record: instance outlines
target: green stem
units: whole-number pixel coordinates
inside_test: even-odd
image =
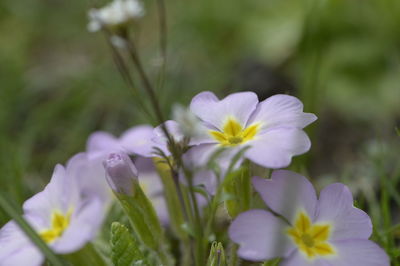
[[[231,266],[237,266],[238,264],[238,258],[237,254],[238,248],[239,246],[237,244],[233,244],[230,249],[229,254],[229,260],[228,265]]]
[[[106,40],[110,48],[115,64],[116,65],[119,72],[126,84],[128,88],[130,88],[136,103],[137,103],[145,114],[152,120],[153,120],[152,114],[151,113],[147,108],[147,107],[144,103],[140,98],[141,98],[137,89],[135,85],[132,77],[130,73],[129,69],[120,53],[118,51],[111,42],[110,39],[112,35],[108,30],[104,29],[105,37],[106,35]]]

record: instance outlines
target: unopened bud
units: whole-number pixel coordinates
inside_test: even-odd
[[[112,190],[115,192],[128,195],[133,195],[134,191],[134,186],[138,181],[138,171],[129,157],[129,156],[123,153],[111,153],[106,160],[103,161],[103,165],[106,171],[106,179]]]

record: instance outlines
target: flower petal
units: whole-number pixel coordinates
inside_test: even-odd
[[[96,198],[93,198],[89,200],[81,203],[81,206],[77,206],[71,219],[70,225],[68,227],[61,237],[51,246],[58,253],[63,254],[70,253],[76,251],[80,249],[88,242],[92,240],[95,236],[100,226],[103,221],[105,216],[105,212],[103,208],[103,205],[100,200]]]
[[[165,198],[161,195],[160,196],[154,197],[149,197],[150,200],[162,225],[168,225],[169,223],[169,218],[168,207],[167,207]]]
[[[303,128],[314,121],[318,118],[313,114],[309,113],[303,113],[303,105],[301,101],[295,97],[287,95],[279,94],[270,97],[263,101],[259,103],[256,110],[252,115],[247,125],[260,122],[262,125],[262,130],[278,127],[290,127]]]
[[[368,239],[372,233],[372,224],[368,215],[363,211],[353,206],[353,198],[351,192],[345,185],[337,183],[338,184],[332,184],[323,189],[320,194],[317,209],[316,222],[325,222],[332,223],[334,228],[331,236],[331,240],[360,239]]]
[[[215,195],[217,189],[218,183],[217,177],[213,171],[209,170],[202,170],[196,172],[193,179],[193,183],[195,186],[202,185],[203,185],[205,189],[209,194],[214,195]]]
[[[140,155],[146,157],[151,157],[152,155],[153,142],[151,140],[153,137],[153,127],[146,125],[140,125],[142,126],[137,126],[127,130],[121,135],[120,140],[120,145],[125,149],[128,154],[135,154]]]
[[[0,265],[9,266],[18,266],[25,265],[34,266],[38,266],[42,265],[44,261],[44,257],[37,247],[36,248],[33,244],[27,244],[23,246],[21,246],[14,252],[3,258],[0,257]]]
[[[238,255],[243,259],[255,261],[261,261],[283,256],[290,253],[294,248],[293,244],[283,232],[288,226],[284,222],[265,210],[251,210],[240,214],[236,218],[229,227],[229,235],[232,240],[240,245],[238,252]]]
[[[214,162],[219,168],[220,172],[220,176],[225,176],[226,172],[227,171],[232,159],[243,147],[238,146],[223,150],[219,150],[222,148],[218,145],[210,144],[202,144],[197,146],[192,147],[183,155],[183,160],[186,166],[190,168],[200,168],[200,170],[204,169],[211,158],[213,156],[217,153],[219,155],[215,158]],[[243,157],[238,160],[234,168],[235,169],[240,166],[241,162],[243,161]]]
[[[71,205],[76,204],[79,200],[79,192],[76,180],[72,179],[67,176],[65,168],[61,165],[57,164],[55,168],[51,179],[43,191],[38,193],[26,201],[23,205],[23,209],[25,214],[30,215],[38,215],[42,217],[50,217],[51,212],[55,209],[57,209],[63,212],[67,212]]]
[[[270,208],[275,212],[285,217],[293,225],[298,211],[305,211],[310,217],[313,220],[315,214],[317,202],[316,193],[311,183],[304,177],[296,173],[286,170],[277,170],[272,173],[271,179],[265,179],[258,177],[253,177],[253,185],[255,189],[260,195],[269,208]]]
[[[297,250],[295,250],[291,255],[286,258],[281,262],[280,266],[337,266],[334,264],[321,257],[313,259],[313,260],[308,259],[305,255]],[[350,264],[348,266],[352,265],[353,266],[354,265]]]
[[[330,262],[332,265],[337,266],[361,265],[364,266],[389,266],[390,264],[388,256],[383,249],[373,242],[368,240],[356,239],[358,240],[351,240],[333,241],[332,243],[337,250],[337,256],[325,259]]]
[[[163,194],[163,185],[161,180],[158,174],[155,169],[152,171],[140,172],[138,177],[140,185],[145,194],[149,197],[153,197],[162,196]]]
[[[311,143],[305,132],[296,128],[275,128],[264,133],[255,140],[248,144],[252,146],[247,152],[245,156],[255,163],[268,168],[280,168],[287,167],[290,163],[293,156],[302,154],[306,152],[310,149]]]
[[[213,93],[206,91],[208,92],[203,92],[195,96],[192,100],[190,106],[191,111],[203,121],[210,124],[221,131],[224,124],[228,118],[232,117],[244,127],[253,111],[255,110],[258,103],[258,98],[256,94],[252,92],[244,92],[234,93],[229,95],[220,101]]]
[[[89,157],[88,153],[79,153],[70,159],[67,163],[66,169],[68,175],[71,179],[75,179],[78,184],[80,193],[84,197],[90,197],[95,196],[101,198],[105,203],[105,205],[111,201],[112,197],[112,191],[107,183],[105,178],[106,174],[102,162],[108,154],[105,153],[100,156],[93,157]]]
[[[122,147],[121,147],[118,139],[111,134],[107,132],[102,131],[98,131],[91,134],[87,140],[86,149],[89,156],[96,156],[103,153],[107,153],[118,150],[118,151],[122,150]]]
[[[31,242],[25,234],[14,221],[10,221],[0,229],[0,265],[9,266],[29,265],[38,266],[42,264],[44,260],[44,257],[39,250]]]

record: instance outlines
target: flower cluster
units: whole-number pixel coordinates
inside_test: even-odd
[[[180,109],[183,113],[175,112],[178,122],[171,120],[155,128],[147,125],[137,126],[126,131],[118,138],[106,132],[95,132],[88,138],[86,151],[73,156],[64,167],[57,164],[50,182],[44,190],[24,203],[24,217],[44,241],[56,252],[61,254],[75,252],[94,239],[114,198],[113,192],[122,203],[140,237],[145,245],[157,251],[164,250],[164,245],[158,245],[154,238],[162,237],[162,230],[150,238],[143,231],[148,230],[142,225],[158,219],[166,227],[172,226],[177,217],[169,217],[176,206],[171,205],[172,197],[168,197],[168,181],[162,181],[169,169],[178,173],[180,185],[192,189],[203,186],[208,196],[198,195],[191,199],[199,209],[208,204],[209,199],[217,198],[227,181],[222,181],[234,171],[243,167],[246,160],[267,168],[281,168],[290,165],[292,156],[302,154],[310,148],[310,142],[302,128],[316,120],[315,115],[303,112],[303,105],[296,97],[285,95],[275,95],[259,103],[256,95],[251,92],[234,93],[219,101],[212,92],[203,92],[193,98],[189,110]],[[253,177],[252,184],[269,209],[248,210],[240,213],[233,221],[229,228],[229,237],[239,245],[238,255],[246,260],[264,261],[278,257],[282,258],[282,265],[389,265],[387,256],[378,246],[368,239],[372,231],[372,224],[367,214],[354,207],[351,192],[342,184],[333,184],[325,188],[318,199],[311,183],[304,176],[285,170],[275,170],[270,179]],[[44,261],[41,253],[12,220],[0,230],[0,240],[3,247],[0,251],[0,260],[7,265],[20,265],[27,261],[32,265],[39,265]],[[174,143],[181,151],[181,166],[176,162],[171,147]],[[211,157],[222,171],[217,172],[207,166]],[[233,167],[229,167],[234,156],[241,150],[245,151]],[[144,200],[146,208],[131,208]],[[148,232],[160,226],[156,221]],[[169,142],[166,133],[171,135],[173,143]],[[158,217],[151,215],[153,207]],[[147,197],[151,203],[147,207]],[[138,217],[135,212],[143,213]]]
[[[290,166],[293,157],[308,152],[312,143],[303,129],[318,119],[314,114],[304,112],[302,103],[297,97],[286,95],[274,95],[260,102],[254,92],[236,92],[220,100],[213,92],[201,92],[193,98],[188,108],[176,107],[173,113],[174,120],[165,121],[150,81],[145,72],[132,40],[127,37],[126,24],[143,15],[143,6],[136,0],[115,0],[104,8],[90,10],[89,31],[105,30],[107,36],[115,30],[118,40],[125,43],[132,62],[127,63],[115,44],[112,51],[125,80],[132,86],[129,66],[134,65],[151,101],[160,126],[140,125],[127,130],[119,138],[102,131],[94,132],[87,140],[86,151],[74,155],[64,166],[57,165],[49,183],[43,190],[26,201],[23,206],[23,217],[43,241],[56,253],[73,257],[97,238],[106,219],[122,222],[111,227],[118,229],[122,236],[111,229],[111,243],[106,252],[117,266],[121,260],[126,265],[195,265],[226,265],[224,246],[233,247],[229,253],[231,262],[238,256],[244,260],[267,263],[275,258],[284,266],[359,266],[388,266],[390,262],[385,252],[369,239],[372,233],[372,224],[368,215],[354,206],[352,194],[346,186],[338,183],[327,186],[318,197],[311,183],[300,174],[281,169]],[[14,221],[10,221],[0,229],[0,266],[43,265],[45,258],[41,251]],[[271,177],[264,173],[261,178],[254,173],[254,169],[273,170]],[[89,254],[80,254],[76,259],[79,265],[87,265],[88,261],[81,261]],[[116,212],[125,214],[123,219],[119,215],[111,216]],[[129,229],[121,223],[129,221]],[[180,248],[171,252],[170,246]]]

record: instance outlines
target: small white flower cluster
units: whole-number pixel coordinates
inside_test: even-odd
[[[144,14],[144,9],[142,4],[137,0],[114,0],[114,1],[102,8],[98,9],[94,8],[90,10],[88,14],[90,21],[88,25],[88,29],[90,32],[94,32],[98,31],[104,27],[102,26],[117,26],[128,22],[136,18],[142,17]]]

